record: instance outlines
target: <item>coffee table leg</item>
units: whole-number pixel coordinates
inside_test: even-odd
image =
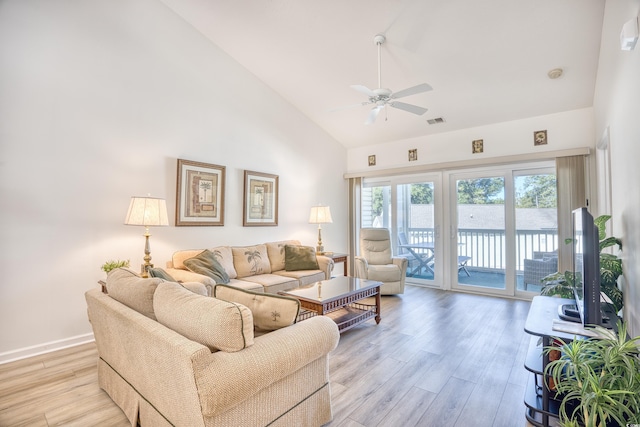
[[[379,324],[381,319],[381,301],[380,286],[379,288],[378,286],[377,291],[375,298],[376,304],[376,314],[375,318],[376,324]]]

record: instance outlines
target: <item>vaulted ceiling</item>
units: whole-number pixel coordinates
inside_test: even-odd
[[[605,0],[324,0],[162,0],[200,32],[292,104],[347,148],[380,143],[537,116],[592,106],[597,69]],[[373,42],[375,34],[384,34],[387,40],[381,47],[381,87],[397,91],[423,83],[430,84],[434,90],[405,97],[401,101],[429,109],[425,114],[419,115],[389,107],[381,111],[374,124],[364,125],[372,105],[335,109],[367,101],[367,96],[349,87],[358,84],[375,90],[378,86],[377,45]],[[564,70],[561,77],[551,80],[547,73],[556,67]],[[444,123],[429,125],[428,119],[444,118]]]

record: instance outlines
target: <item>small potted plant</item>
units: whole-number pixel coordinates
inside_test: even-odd
[[[130,261],[128,260],[109,260],[102,265],[101,268],[104,272],[108,274],[110,271],[116,268],[125,267],[130,267]]]
[[[617,332],[598,326],[593,327],[593,331],[597,334],[599,338],[579,339],[567,342],[555,338],[553,345],[545,349],[546,354],[556,353],[560,355],[559,359],[550,361],[545,371],[554,387],[561,402],[559,414],[560,425],[564,427],[602,427],[640,425],[640,363],[639,352],[640,336],[630,339],[627,334],[627,329],[625,323],[619,322]]]

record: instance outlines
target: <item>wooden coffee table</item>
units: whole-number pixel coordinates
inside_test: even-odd
[[[280,294],[293,297],[299,300],[303,310],[299,317],[299,321],[315,315],[325,315],[332,318],[338,326],[340,332],[345,331],[373,317],[378,325],[381,319],[380,312],[380,290],[381,282],[361,279],[350,277],[340,276],[332,279],[321,281],[287,291],[281,291]],[[365,304],[360,300],[375,296],[375,304]]]

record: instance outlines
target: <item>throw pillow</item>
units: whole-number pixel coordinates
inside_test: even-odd
[[[243,305],[195,294],[185,288],[179,284],[171,282],[163,282],[158,285],[153,300],[153,304],[158,322],[191,340],[206,346],[212,351],[220,350],[227,352],[235,352],[251,346],[254,342],[253,322],[251,311]]]
[[[267,248],[267,251],[271,266],[271,271],[274,272],[285,270],[285,245],[294,245],[299,246],[300,242],[296,240],[286,240],[284,241],[270,242],[265,244]]]
[[[164,279],[164,280],[174,282],[178,282],[164,270],[161,268],[150,268],[148,271],[149,277],[152,277]]]
[[[312,270],[316,270],[319,268],[314,247],[303,246],[285,245],[285,271]]]
[[[249,308],[252,313],[253,317],[254,326],[257,331],[271,331],[288,326],[296,322],[300,309],[300,302],[295,298],[271,294],[259,293],[242,289],[227,285],[217,285],[214,290],[214,297],[221,300],[238,303]]]
[[[271,273],[271,268],[268,256],[266,245],[262,244],[260,245],[241,247],[232,247],[233,261],[237,274],[238,279],[239,278]]]
[[[194,257],[184,260],[184,264],[190,271],[210,277],[218,284],[224,284],[229,283],[230,278],[222,266],[216,259],[215,255],[211,250],[206,249]]]

